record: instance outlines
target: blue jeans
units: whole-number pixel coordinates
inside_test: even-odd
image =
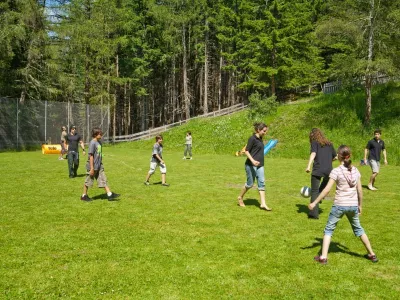
[[[328,220],[324,232],[325,235],[332,236],[337,224],[344,214],[348,219],[350,223],[355,236],[359,237],[365,233],[360,223],[359,219],[358,206],[339,206],[333,205],[330,212]]]
[[[253,186],[255,178],[257,178],[258,188],[259,191],[265,191],[265,185],[264,170],[264,166],[260,167],[252,166],[245,164],[245,167],[247,179],[246,185],[245,183],[246,188],[250,188]]]

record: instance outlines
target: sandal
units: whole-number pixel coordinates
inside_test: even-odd
[[[320,263],[321,264],[326,265],[327,263],[327,258],[321,258],[321,256],[315,256],[314,259],[314,261],[316,261]]]
[[[245,207],[245,205],[243,201],[242,197],[239,196],[237,199],[238,199],[238,206],[243,207]]]
[[[365,257],[365,258],[373,262],[374,263],[378,262],[379,260],[376,255],[373,255],[367,254],[363,256]]]

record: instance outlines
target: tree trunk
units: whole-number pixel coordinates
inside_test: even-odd
[[[185,119],[189,119],[190,117],[190,101],[188,88],[187,67],[187,63],[186,44],[186,40],[185,38],[186,32],[184,24],[182,27],[182,41],[183,51],[182,49],[183,55],[182,69],[183,75],[183,91],[184,105]]]
[[[370,12],[368,28],[369,27],[368,50],[368,61],[366,73],[365,78],[366,100],[364,124],[369,125],[371,119],[372,89],[372,69],[371,71],[373,56],[374,31],[374,0],[370,0]]]
[[[208,50],[207,46],[208,40],[208,34],[207,30],[208,24],[207,19],[205,23],[206,30],[205,37],[204,56],[204,91],[203,108],[203,112],[204,114],[208,113]]]
[[[221,54],[220,56],[219,70],[218,79],[218,110],[222,109],[221,108],[222,89],[222,76],[223,58]]]

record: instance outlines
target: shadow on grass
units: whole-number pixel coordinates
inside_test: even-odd
[[[108,200],[107,197],[107,195],[105,194],[100,194],[102,195],[97,195],[90,198],[93,200]]]
[[[255,206],[259,208],[260,206],[260,204],[258,200],[256,199],[244,199],[243,201],[246,206],[250,206],[251,205]]]
[[[309,209],[308,210],[308,205],[300,204],[296,204],[297,208],[297,212],[299,213],[303,213],[308,215]],[[323,213],[324,210],[320,208],[319,209],[319,214]]]
[[[363,255],[350,251],[349,252],[349,248],[337,242],[333,242],[331,241],[329,248],[329,253],[344,253],[352,256],[359,257],[364,257]],[[321,248],[323,239],[321,238],[315,238],[315,242],[309,246],[301,247],[300,249],[304,250],[313,248],[320,247],[319,252],[318,250],[318,255],[321,255]]]

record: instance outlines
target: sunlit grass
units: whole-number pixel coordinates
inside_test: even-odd
[[[194,159],[183,161],[181,152],[165,150],[164,156],[168,169],[167,180],[171,185],[168,189],[159,185],[160,177],[158,171],[151,179],[153,184],[147,187],[143,183],[149,164],[151,149],[136,150],[126,145],[122,147],[105,147],[104,165],[111,189],[122,194],[120,202],[109,202],[102,198],[103,189],[89,189],[89,195],[98,199],[88,204],[80,201],[84,176],[69,180],[66,161],[58,161],[56,155],[43,155],[39,152],[13,153],[0,153],[2,181],[0,196],[0,291],[1,299],[49,299],[58,297],[88,299],[135,299],[139,298],[184,299],[236,298],[247,299],[274,298],[383,298],[399,298],[399,237],[400,187],[398,181],[399,167],[385,166],[377,180],[378,192],[364,190],[365,202],[362,223],[380,260],[379,264],[373,264],[361,257],[365,252],[360,241],[354,237],[347,220],[341,220],[332,242],[328,266],[321,266],[313,262],[312,257],[319,252],[323,230],[332,201],[327,200],[321,205],[322,211],[320,220],[307,220],[307,200],[299,196],[300,187],[309,183],[309,176],[304,171],[307,159],[266,158],[267,202],[274,210],[270,213],[259,210],[257,190],[251,190],[245,197],[246,208],[237,207],[235,200],[244,181],[244,158],[231,155],[199,154],[194,151]],[[371,169],[362,166],[363,184],[367,180]],[[83,174],[83,160],[79,172]]]

